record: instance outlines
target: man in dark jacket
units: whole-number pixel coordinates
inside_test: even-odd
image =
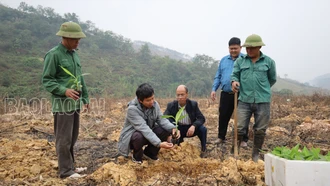
[[[187,115],[190,117],[186,117],[179,121],[178,122],[178,128],[180,132],[181,136],[178,143],[182,143],[185,137],[192,137],[197,135],[201,142],[201,156],[202,158],[206,157],[206,145],[207,133],[207,129],[204,125],[205,121],[205,118],[201,112],[196,101],[188,99],[188,88],[184,85],[179,85],[176,91],[177,100],[172,102],[168,103],[166,111],[165,110],[164,115],[171,115],[175,117],[179,109],[183,107],[185,108],[182,113],[182,115]],[[170,122],[174,122],[173,118],[169,118]]]

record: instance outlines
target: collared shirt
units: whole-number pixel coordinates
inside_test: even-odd
[[[231,76],[231,81],[236,81],[240,82],[240,87],[239,89],[240,93],[238,99],[243,102],[250,103],[261,103],[270,102],[271,96],[271,86],[275,85],[276,79],[276,68],[275,61],[269,57],[260,52],[260,57],[254,64],[249,56],[245,56],[239,57],[235,62],[233,72]]]
[[[45,56],[44,61],[44,68],[42,76],[42,82],[47,91],[52,94],[52,112],[67,112],[76,110],[81,109],[81,101],[85,104],[89,103],[88,94],[84,79],[81,75],[81,66],[79,58],[75,51],[69,51],[64,45],[60,43],[49,51]],[[66,90],[72,86],[72,77],[66,73],[59,67],[62,66],[71,72],[74,76],[78,77],[81,82],[82,88],[82,98],[76,101],[70,98],[67,98],[65,95]]]
[[[186,115],[186,117],[178,121],[178,123],[180,123],[182,125],[190,125],[191,123],[191,121],[187,112],[186,113],[186,109],[184,105],[184,109],[181,115],[184,116]],[[179,110],[182,108],[179,103],[178,106]]]
[[[234,62],[235,62],[230,55],[226,55],[228,56],[223,57],[220,61],[218,69],[214,78],[214,82],[213,84],[212,91],[217,91],[220,85],[220,88],[221,90],[227,92],[232,92],[230,77],[234,66]],[[239,56],[243,56],[245,54],[240,53]]]

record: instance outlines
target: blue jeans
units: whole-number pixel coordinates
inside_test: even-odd
[[[239,101],[238,106],[238,111],[237,115],[238,123],[238,136],[242,136],[246,135],[247,128],[248,128],[251,116],[254,115],[255,123],[253,127],[254,132],[265,135],[266,130],[268,127],[269,122],[270,118],[270,103],[247,103]]]

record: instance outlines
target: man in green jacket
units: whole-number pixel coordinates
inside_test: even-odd
[[[79,114],[83,103],[88,110],[89,100],[87,90],[84,79],[82,76],[80,60],[76,52],[80,39],[86,37],[81,28],[77,23],[71,22],[64,22],[61,26],[56,35],[62,37],[62,41],[56,46],[46,53],[44,60],[44,66],[42,80],[43,85],[47,91],[51,93],[52,109],[54,117],[54,130],[56,141],[56,153],[58,158],[59,174],[60,178],[70,177],[73,178],[78,178],[86,176],[78,173],[81,169],[74,169],[74,158],[73,149],[74,145],[77,140],[79,131]],[[76,81],[74,82],[71,75],[76,76]]]
[[[254,131],[254,142],[252,156],[253,161],[257,162],[259,157],[259,153],[263,144],[270,117],[271,87],[276,83],[276,68],[274,60],[263,54],[260,50],[262,46],[265,46],[260,36],[254,34],[249,36],[248,36],[243,46],[246,47],[247,56],[240,56],[235,62],[233,71],[231,77],[231,83],[233,92],[240,92],[238,100],[239,100],[238,107],[238,147],[242,140],[250,121],[252,113],[254,116],[255,123],[253,127]]]

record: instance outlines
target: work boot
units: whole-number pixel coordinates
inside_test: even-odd
[[[254,135],[254,139],[252,155],[252,159],[254,162],[258,162],[259,156],[259,154],[261,150],[262,146],[264,142],[265,134],[263,131],[256,131]]]
[[[238,135],[237,143],[238,153],[240,152],[240,144],[242,140],[243,142],[243,135]],[[234,148],[235,143],[235,139],[233,137],[232,142],[231,154],[234,154],[234,150],[235,146]]]

